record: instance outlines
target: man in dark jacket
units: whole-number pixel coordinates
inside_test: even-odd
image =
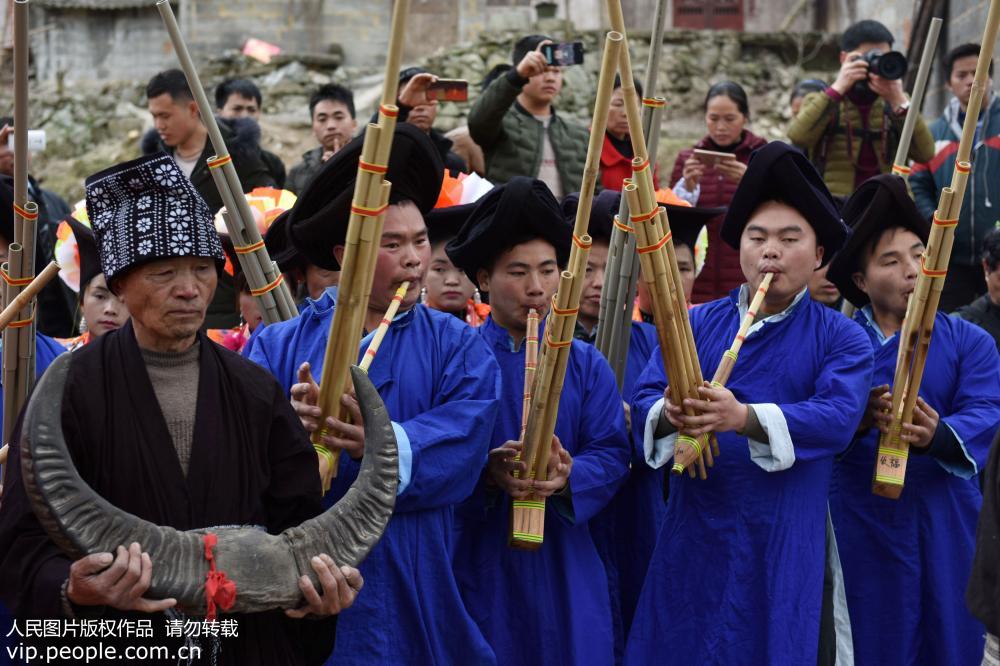
[[[287,189],[300,195],[326,161],[352,140],[357,125],[353,94],[349,89],[337,84],[327,84],[319,88],[310,98],[309,107],[313,133],[319,145],[303,154],[301,162],[292,167],[288,175]]]
[[[993,93],[993,66],[991,62],[986,90],[977,126],[972,155],[974,165],[960,213],[946,281],[941,296],[940,309],[948,313],[968,303],[986,291],[980,268],[979,251],[985,237],[1000,220],[1000,99]],[[980,49],[979,44],[963,44],[950,51],[944,61],[948,85],[954,95],[942,115],[929,126],[935,142],[936,153],[930,161],[914,164],[909,181],[918,208],[929,220],[936,209],[942,187],[950,186]]]
[[[147,104],[154,121],[156,136],[150,133],[143,139],[143,154],[149,154],[161,151],[169,154],[208,205],[213,215],[224,205],[206,163],[215,153],[183,72],[175,69],[162,72],[153,77],[147,87]],[[274,186],[275,182],[262,159],[259,146],[260,130],[256,122],[248,117],[219,122],[219,128],[231,156],[243,189],[248,192],[257,187]],[[220,280],[205,321],[207,328],[232,328],[239,325],[236,290],[232,279],[227,274]]]
[[[441,155],[445,167],[453,177],[457,177],[459,173],[468,173],[469,169],[464,159],[451,150],[453,142],[442,133],[433,127],[437,114],[437,100],[433,99],[411,108],[400,103],[400,122],[407,122],[417,127],[428,135]],[[424,69],[420,67],[408,67],[400,73],[399,88],[401,92],[409,82],[419,76],[429,84],[435,78]]]
[[[986,293],[969,304],[958,309],[954,314],[983,328],[994,338],[1000,352],[1000,228],[996,228],[987,234],[983,242],[981,257],[983,270],[985,274]],[[949,278],[952,270],[950,266],[949,273]]]
[[[231,120],[237,118],[251,118],[259,124],[262,111],[262,95],[258,86],[248,79],[227,79],[218,85],[215,90],[215,99],[218,116],[223,119]],[[277,188],[284,188],[286,177],[286,169],[281,159],[275,154],[261,148],[261,157],[269,173],[274,180]]]
[[[570,192],[577,190],[582,180],[589,134],[586,128],[568,121],[556,114],[553,102],[562,88],[562,72],[560,67],[548,65],[540,47],[551,40],[545,36],[531,35],[519,40],[513,50],[514,68],[496,79],[479,97],[469,113],[468,120],[471,138],[483,148],[486,159],[486,178],[499,185],[516,176],[526,176],[536,178],[546,183],[558,199]]]

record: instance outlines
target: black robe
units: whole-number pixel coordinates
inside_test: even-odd
[[[969,584],[966,591],[966,603],[972,614],[984,624],[987,631],[995,636],[1000,636],[1000,430],[994,438],[987,464],[982,473],[983,501],[978,524],[975,554]]]
[[[278,383],[265,370],[208,340],[200,333],[198,400],[189,472],[185,479],[130,323],[74,353],[62,405],[62,425],[73,460],[83,479],[109,502],[143,519],[182,530],[223,525],[259,525],[276,534],[321,512],[320,482],[313,447]],[[32,512],[22,483],[17,432],[11,447],[9,478],[0,505],[0,598],[17,618],[64,618],[59,589],[68,575],[70,560],[48,537]],[[221,664],[320,664],[332,650],[335,620],[291,620],[278,610],[267,613],[225,616],[237,619],[239,637],[221,640]],[[151,619],[156,638],[137,641],[136,645],[170,645],[172,654],[182,642],[165,638],[166,619],[163,614],[122,613],[107,608],[102,618]],[[202,639],[206,658],[209,645]],[[87,643],[83,638],[68,643]]]

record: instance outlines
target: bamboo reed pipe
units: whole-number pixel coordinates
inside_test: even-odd
[[[936,47],[943,21],[936,17],[931,20],[920,61],[911,99],[911,105],[906,115],[892,169],[892,173],[899,175],[907,179],[910,173],[908,162],[909,149],[917,120],[920,116],[928,79]]]
[[[881,434],[873,477],[872,493],[894,499],[900,497],[904,485],[909,446],[900,437],[903,423],[912,423],[912,417],[924,370],[940,295],[947,272],[954,235],[971,168],[970,160],[976,126],[988,80],[988,71],[1000,27],[1000,0],[991,0],[970,99],[959,145],[951,185],[942,189],[914,291],[911,295],[899,339],[899,349],[892,391],[892,420],[888,433]]]
[[[364,355],[360,364],[361,369],[367,372],[377,353],[390,325],[397,314],[400,305],[405,296],[410,284],[408,281],[404,281],[397,290],[387,309],[386,313],[379,325]]]
[[[5,330],[25,308],[30,310],[30,303],[37,295],[58,273],[59,266],[54,260],[2,310],[0,314],[0,330]]]
[[[529,310],[526,325],[525,350],[525,369],[523,389],[521,435],[522,441],[526,430],[530,409],[533,386],[538,362],[539,320],[538,312],[533,308]]]
[[[737,333],[729,349],[724,353],[711,382],[712,386],[719,388],[725,387],[730,377],[745,338],[756,317],[773,277],[773,273],[766,273],[755,293]]]
[[[3,393],[3,420],[5,443],[9,443],[9,439],[20,408],[17,401],[18,373],[18,352],[19,328],[8,328],[3,333],[3,347],[2,351],[3,367],[3,385],[5,389]],[[23,256],[22,246],[18,243],[12,243],[8,250],[8,259],[5,265],[7,276],[20,275]],[[9,303],[15,301],[22,288],[13,285],[5,280]]]

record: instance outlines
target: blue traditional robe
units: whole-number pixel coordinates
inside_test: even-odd
[[[481,482],[472,497],[460,507],[454,564],[462,595],[471,614],[496,653],[498,663],[512,666],[538,664],[610,664],[613,658],[613,636],[606,574],[588,530],[588,521],[608,503],[626,475],[629,452],[622,405],[610,367],[595,347],[574,339],[562,390],[555,433],[574,460],[567,491],[547,499],[543,546],[537,551],[529,552],[508,548],[511,498]],[[477,330],[500,364],[504,395],[492,437],[492,448],[520,438],[525,349],[514,350],[510,336],[491,317]]]
[[[615,637],[615,662],[620,663],[624,649],[624,641],[627,636],[655,542],[659,523],[665,512],[663,480],[663,470],[649,467],[640,455],[632,454],[628,476],[609,505],[590,521],[591,534],[607,573]],[[657,344],[656,327],[642,322],[632,322],[632,330],[626,363],[621,394],[625,402],[629,402],[636,382]],[[636,429],[641,433],[641,424],[634,424],[630,436],[634,441]],[[641,447],[633,447],[633,451],[641,451]]]
[[[871,487],[879,436],[877,427],[862,434],[835,467],[830,506],[840,550],[857,664],[890,664],[963,665],[979,664],[983,654],[983,626],[966,609],[964,594],[973,559],[978,515],[982,502],[978,474],[985,464],[991,440],[1000,422],[1000,357],[990,336],[973,324],[938,313],[919,395],[940,415],[940,424],[927,455],[910,450],[903,493],[897,501],[872,494]],[[899,343],[898,334],[886,340],[866,307],[854,317],[867,331],[874,354],[874,374],[871,385],[892,385]]]
[[[824,573],[828,492],[834,457],[846,449],[863,413],[872,371],[871,348],[858,324],[808,298],[804,289],[785,311],[757,322],[750,330],[727,386],[738,401],[752,405],[769,443],[754,441],[733,432],[718,433],[719,454],[705,481],[683,475],[672,478],[667,507],[626,648],[625,664],[807,664],[816,663]],[[690,317],[703,375],[709,379],[734,338],[748,305],[745,284],[727,297],[692,309]],[[666,379],[661,354],[656,350],[638,383],[633,401],[633,423],[645,424],[644,449],[648,463],[659,466],[671,459],[676,435],[654,440]]]
[[[36,378],[40,377],[56,357],[67,351],[65,347],[56,340],[41,333],[36,333],[36,344],[35,348],[36,368]],[[0,385],[0,421],[2,421],[3,415],[3,387]]]
[[[393,516],[383,537],[360,567],[366,585],[352,607],[339,616],[335,648],[330,664],[494,664],[492,651],[465,610],[451,569],[450,548],[454,534],[453,506],[470,495],[485,463],[498,404],[500,380],[496,363],[474,331],[453,316],[418,305],[395,318],[368,373],[393,419],[400,450],[400,490]],[[314,376],[319,377],[335,302],[330,290],[295,319],[266,327],[256,339],[249,357],[266,368],[289,390],[296,381],[300,363],[310,361]],[[328,506],[339,499],[358,475],[359,463],[342,454],[337,479],[324,500]],[[367,337],[359,350],[359,358],[367,347]]]

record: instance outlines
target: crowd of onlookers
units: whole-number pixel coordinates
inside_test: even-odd
[[[558,199],[580,188],[590,130],[556,111],[563,82],[563,68],[548,64],[542,48],[550,39],[532,34],[514,44],[511,64],[496,66],[487,76],[463,126],[444,133],[435,128],[438,103],[421,94],[438,78],[421,68],[410,67],[400,72],[400,120],[414,125],[430,136],[451,176],[473,172],[497,185],[522,174],[543,180]],[[805,152],[836,197],[846,199],[864,180],[891,170],[910,102],[899,79],[886,79],[870,72],[866,53],[892,51],[892,33],[877,21],[865,20],[849,27],[841,37],[840,68],[830,84],[814,79],[799,82],[791,92],[787,140]],[[1000,137],[1000,103],[992,89],[992,64],[987,95],[983,102],[972,158],[975,166],[963,204],[940,308],[980,323],[1000,341],[1000,212]],[[245,191],[266,185],[301,193],[323,164],[360,132],[352,91],[338,84],[321,85],[310,97],[308,109],[316,145],[287,170],[279,157],[261,147],[260,118],[264,101],[260,88],[248,79],[228,79],[215,88],[216,115]],[[726,208],[754,151],[768,141],[753,132],[749,96],[738,82],[724,80],[711,85],[703,103],[705,136],[679,154],[671,168],[656,168],[655,186],[698,208]],[[950,181],[979,51],[977,44],[964,44],[952,49],[940,60],[951,95],[942,115],[930,124],[918,117],[909,148],[910,189],[922,214],[932,216],[941,191]],[[183,72],[169,69],[152,77],[145,92],[154,127],[141,140],[142,153],[162,151],[170,155],[215,212],[223,205],[206,165],[214,151]],[[722,296],[743,280],[736,253],[720,240],[721,214],[707,223],[707,250],[691,296],[692,302],[703,302]],[[615,81],[601,157],[599,187],[616,190],[630,173],[633,155],[620,80]],[[40,331],[62,337],[73,336],[78,318],[76,297],[57,281],[49,285],[41,296]],[[31,197],[40,204],[38,264],[52,256],[56,226],[71,209],[61,198],[30,179]],[[208,317],[209,328],[230,328],[239,324],[238,287],[248,294],[247,284],[223,279]],[[317,294],[338,280],[335,271],[320,271],[294,255],[281,267],[303,296]],[[812,296],[837,308],[842,299],[820,269],[810,287]],[[12,154],[5,144],[0,147],[0,175],[12,176]],[[13,240],[10,229],[0,228],[0,249]],[[272,253],[283,251],[276,233],[268,243]],[[422,100],[410,107],[408,99]]]

